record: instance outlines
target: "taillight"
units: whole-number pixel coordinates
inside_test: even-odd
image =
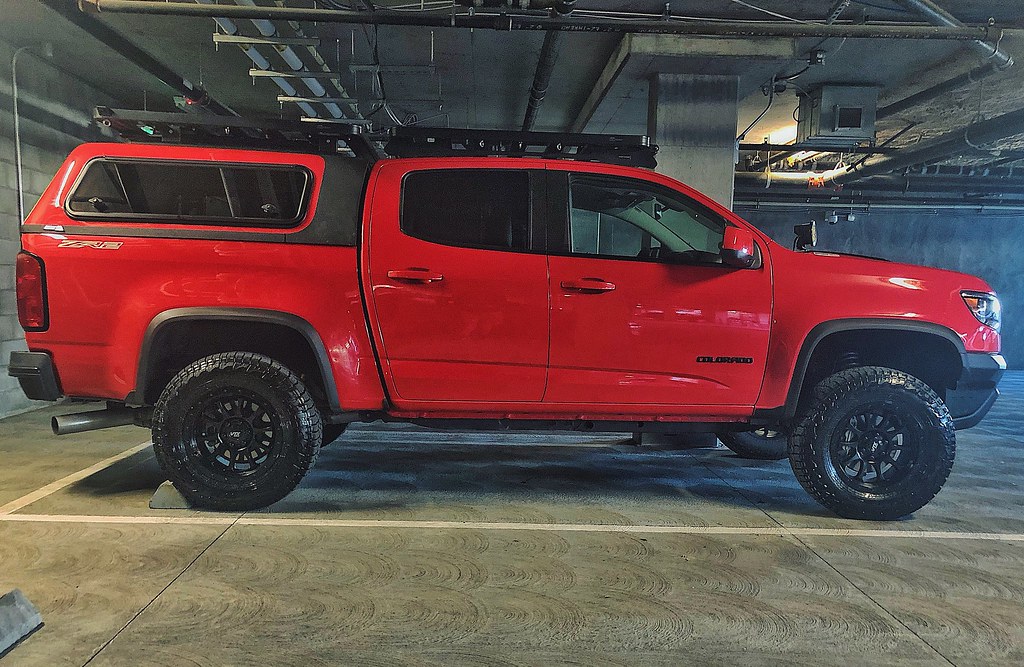
[[[16,282],[17,302],[19,321],[23,329],[27,331],[42,331],[48,327],[48,315],[44,266],[41,259],[27,252],[23,251],[17,255],[16,264]]]

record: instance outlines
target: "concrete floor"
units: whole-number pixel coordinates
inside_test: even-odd
[[[290,497],[266,511],[241,515],[148,510],[147,501],[162,479],[149,448],[129,453],[147,439],[145,431],[131,427],[60,438],[48,434],[49,409],[0,421],[0,594],[17,586],[39,607],[47,624],[0,661],[12,665],[358,665],[915,664],[1024,664],[1024,428],[1024,372],[1008,376],[1003,397],[982,426],[959,434],[959,458],[944,492],[912,519],[885,525],[831,517],[805,495],[785,463],[746,462],[723,450],[677,450],[616,444],[614,437],[444,433],[399,426],[356,428],[323,452],[317,468]]]

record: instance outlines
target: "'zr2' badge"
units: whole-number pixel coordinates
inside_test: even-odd
[[[62,240],[58,247],[61,248],[87,248],[113,250],[120,248],[124,242],[103,241],[69,240]]]

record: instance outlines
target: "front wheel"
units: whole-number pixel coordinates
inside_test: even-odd
[[[227,352],[200,359],[179,372],[163,391],[153,411],[153,443],[158,462],[170,481],[196,507],[227,511],[241,511],[261,508],[276,502],[291,492],[314,464],[322,436],[321,417],[301,380],[286,367],[264,355],[242,352]]]
[[[800,484],[819,502],[842,517],[873,520],[893,520],[912,513],[927,504],[942,488],[951,470],[955,456],[955,429],[948,409],[936,393],[920,380],[900,371],[879,367],[858,367],[836,373],[816,386],[789,440],[789,454],[792,467]]]

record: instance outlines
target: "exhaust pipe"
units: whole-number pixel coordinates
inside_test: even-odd
[[[120,406],[101,410],[63,415],[53,417],[51,421],[51,427],[54,435],[64,435],[127,425],[141,425],[141,410]]]

